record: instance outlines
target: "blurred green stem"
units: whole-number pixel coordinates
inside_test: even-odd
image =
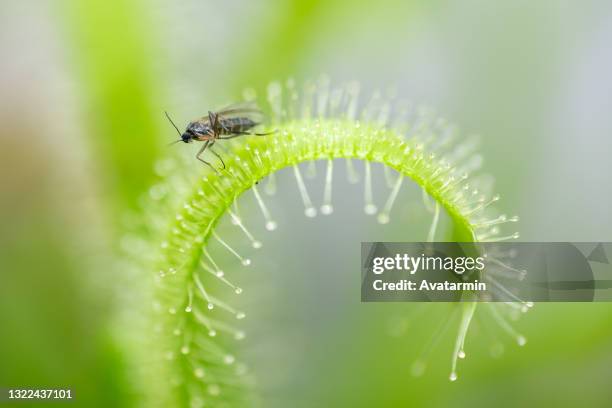
[[[155,85],[150,70],[154,58],[148,46],[151,42],[152,26],[147,17],[147,8],[137,0],[84,2],[68,0],[63,3],[63,16],[66,20],[68,41],[72,42],[74,51],[72,57],[78,76],[79,89],[85,99],[84,112],[88,121],[85,125],[88,132],[83,136],[90,140],[98,168],[103,170],[107,183],[107,191],[117,192],[110,197],[115,208],[135,208],[139,196],[151,180],[153,161],[158,151],[155,125],[153,107]]]

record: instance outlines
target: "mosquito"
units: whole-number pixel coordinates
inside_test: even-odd
[[[212,148],[218,140],[225,140],[247,135],[264,136],[274,133],[274,131],[266,133],[254,133],[249,131],[260,124],[264,115],[254,103],[243,103],[231,105],[218,111],[208,111],[209,114],[189,123],[185,131],[181,133],[166,111],[166,116],[180,136],[180,139],[170,144],[181,142],[188,143],[195,141],[205,142],[196,155],[196,158],[217,172],[218,170],[200,156],[208,149],[220,160],[224,169],[226,168],[225,164],[221,156],[216,152]]]

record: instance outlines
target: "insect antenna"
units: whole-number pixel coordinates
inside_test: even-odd
[[[179,135],[180,136],[181,136],[181,132],[180,131],[173,121],[169,115],[167,111],[164,112],[167,118],[176,130]],[[180,140],[177,140],[168,144],[169,145],[171,145],[182,141],[182,139],[178,139]]]

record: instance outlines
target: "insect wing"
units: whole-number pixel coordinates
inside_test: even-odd
[[[262,122],[265,117],[264,113],[259,109],[255,102],[249,101],[251,102],[243,102],[229,105],[220,110],[212,112],[212,120],[215,121],[215,117],[223,127],[227,120],[245,119],[249,120],[256,125]],[[210,115],[206,115],[191,123],[190,126],[194,125],[212,127]]]
[[[260,122],[264,118],[264,114],[258,107],[255,102],[243,102],[230,105],[223,108],[215,112],[221,118],[226,119],[234,117],[245,117],[251,119],[256,122]]]

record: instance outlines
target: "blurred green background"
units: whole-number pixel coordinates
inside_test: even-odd
[[[612,52],[612,6],[606,1],[565,2],[553,1],[400,1],[352,2],[339,0],[281,1],[92,1],[60,0],[27,2],[5,1],[0,5],[0,100],[2,184],[0,250],[0,387],[71,386],[82,406],[131,406],[134,402],[122,352],[112,339],[110,327],[119,298],[132,289],[115,286],[121,272],[115,261],[126,216],[139,209],[139,198],[152,182],[154,163],[174,136],[162,113],[168,109],[180,124],[237,97],[245,86],[261,89],[272,79],[317,77],[326,72],[335,81],[358,80],[366,91],[392,86],[401,97],[430,104],[470,133],[480,133],[486,171],[494,175],[504,212],[521,215],[519,227],[523,241],[609,241],[612,229],[609,207],[612,197],[612,79]],[[478,321],[468,337],[468,358],[461,364],[459,382],[447,381],[454,324],[429,355],[431,369],[421,378],[410,377],[410,364],[450,309],[445,305],[432,305],[427,312],[410,305],[360,305],[354,278],[359,240],[423,239],[418,212],[398,216],[416,227],[383,229],[346,204],[333,217],[309,221],[301,217],[297,192],[281,173],[280,188],[287,192],[270,204],[281,223],[280,231],[265,238],[263,253],[253,259],[258,268],[240,277],[253,295],[244,299],[250,335],[242,356],[253,365],[267,406],[577,406],[609,406],[612,395],[612,304],[539,304],[515,325],[530,341],[520,350],[505,339],[506,353],[498,359],[489,356],[490,337],[505,338],[498,328],[487,334],[487,323]],[[339,190],[347,203],[362,193],[347,187]]]

